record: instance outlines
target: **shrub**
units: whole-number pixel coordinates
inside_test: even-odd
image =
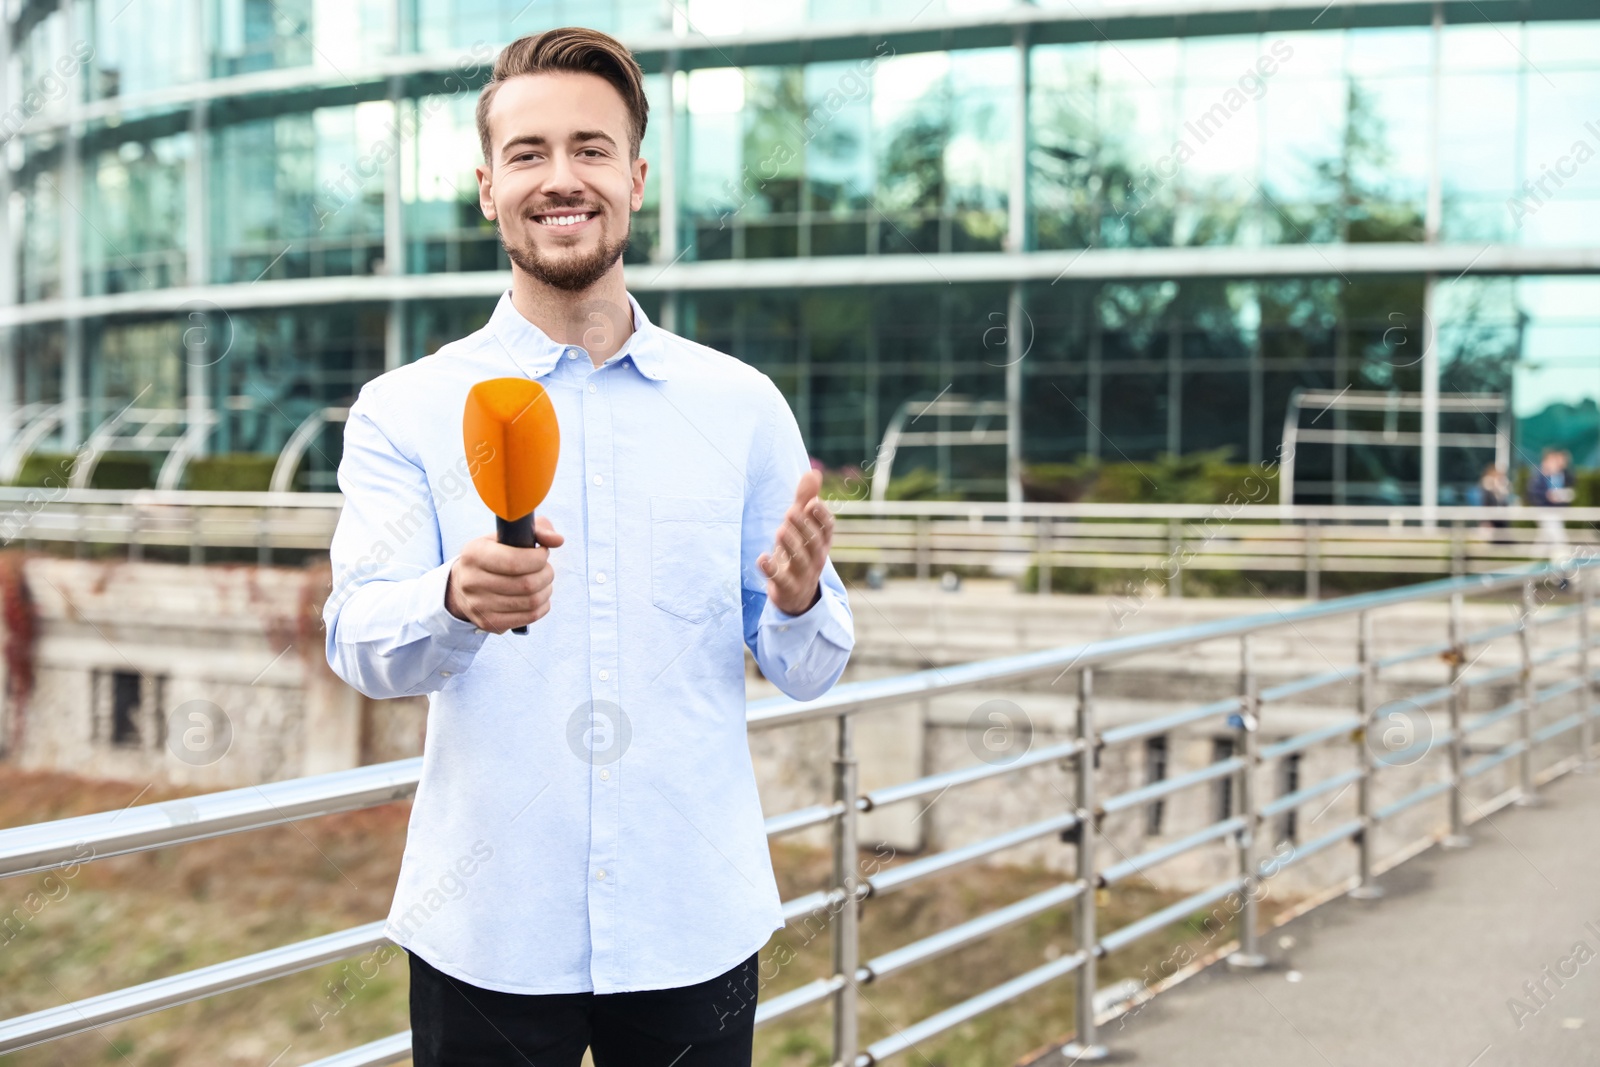
[[[220,491],[265,491],[269,488],[272,473],[277,459],[275,455],[251,453],[234,453],[198,458],[191,461],[186,472],[185,488],[193,490]]]

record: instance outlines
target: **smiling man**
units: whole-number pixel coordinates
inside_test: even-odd
[[[828,557],[833,522],[788,403],[764,373],[653,325],[624,286],[622,260],[649,166],[638,156],[648,114],[639,66],[617,41],[593,30],[561,29],[517,40],[500,54],[476,111],[485,162],[477,171],[482,212],[498,226],[513,280],[483,329],[366,385],[350,409],[338,479],[346,500],[331,547],[335,586],[323,610],[329,664],[370,697],[430,696],[423,763],[386,935],[409,951],[414,1063],[577,1066],[588,1047],[597,1067],[691,1067],[750,1063],[759,949],[783,922],[745,733],[745,647],[765,676],[796,700],[820,696],[841,676],[855,639],[845,590]],[[538,379],[550,396],[561,430],[560,459],[529,550],[497,544],[492,513],[470,491],[469,475],[485,457],[464,454],[461,413],[472,384],[502,375]]]

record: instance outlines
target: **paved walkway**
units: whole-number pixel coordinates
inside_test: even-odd
[[[1388,895],[1375,903],[1341,898],[1296,919],[1263,939],[1272,964],[1263,971],[1233,972],[1218,966],[1156,997],[1136,1013],[1101,1030],[1115,1062],[1181,1067],[1414,1067],[1562,1067],[1600,1064],[1600,775],[1567,775],[1544,787],[1542,809],[1506,808],[1471,827],[1474,847],[1453,853],[1434,848],[1380,877]],[[1544,984],[1536,1000],[1523,983]]]

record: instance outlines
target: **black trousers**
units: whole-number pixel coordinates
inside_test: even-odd
[[[522,995],[484,989],[443,973],[416,954],[410,953],[410,1004],[414,1067],[579,1067],[585,1049],[592,1049],[594,1067],[750,1067],[760,953],[721,975],[696,985],[665,989],[598,995],[592,992],[542,995]]]

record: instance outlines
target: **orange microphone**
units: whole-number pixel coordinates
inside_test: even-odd
[[[546,497],[553,480],[559,452],[559,429],[552,401],[541,384],[528,379],[507,377],[480,381],[470,389],[462,418],[466,455],[487,457],[471,474],[480,498],[496,516],[498,543],[523,548],[536,547],[534,512]],[[527,625],[516,627],[513,632],[526,635]]]

